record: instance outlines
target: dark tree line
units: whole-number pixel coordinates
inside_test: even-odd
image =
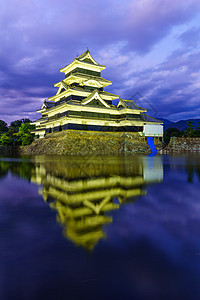
[[[200,122],[198,122],[198,125],[195,129],[194,122],[192,121],[188,121],[187,124],[187,128],[183,131],[182,131],[177,128],[169,128],[165,130],[163,138],[165,144],[168,144],[170,140],[171,137],[200,137]]]

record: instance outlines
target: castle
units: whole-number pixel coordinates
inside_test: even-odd
[[[134,100],[119,99],[118,105],[113,105],[112,101],[120,96],[104,91],[104,88],[113,83],[101,76],[101,72],[107,67],[97,63],[93,58],[88,49],[84,53],[74,59],[73,62],[59,70],[65,74],[65,78],[54,85],[58,89],[56,95],[52,96],[45,100],[41,108],[37,112],[42,114],[42,117],[32,123],[35,127],[34,133],[36,138],[43,138],[46,134],[66,130],[98,131],[133,132],[137,132],[140,136],[157,137],[162,137],[163,131],[162,121],[156,119],[151,117],[146,114],[147,110],[136,105]]]

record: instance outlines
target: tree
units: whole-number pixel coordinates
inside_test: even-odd
[[[194,122],[192,121],[187,121],[187,127],[185,131],[185,136],[194,136]]]
[[[18,131],[20,127],[23,123],[32,123],[30,122],[32,121],[27,118],[22,118],[24,119],[16,120],[11,122],[10,127],[12,127],[16,133],[17,131],[18,133]]]
[[[35,129],[34,128],[34,126],[29,123],[22,123],[20,127],[19,126],[19,131],[16,133],[15,134],[16,138],[17,136],[17,141],[23,146],[31,144],[34,139],[34,135],[32,133],[31,135],[31,130]]]
[[[200,122],[198,122],[198,124],[196,128],[195,129],[194,131],[193,129],[193,136],[196,137],[200,137]]]
[[[198,122],[198,127],[197,125],[196,130],[200,131],[200,122]]]
[[[0,120],[0,134],[1,134],[8,131],[7,123],[2,120]]]
[[[165,130],[163,137],[164,143],[167,144],[169,143],[171,137],[181,137],[183,136],[183,132],[176,128],[169,128]]]
[[[13,141],[14,142],[12,133],[9,131],[4,133],[3,133],[0,138],[0,144],[4,146],[6,146],[13,145]]]

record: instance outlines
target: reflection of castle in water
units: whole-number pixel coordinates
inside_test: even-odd
[[[36,166],[34,174],[32,176],[31,181],[43,186],[40,192],[43,196],[44,200],[49,203],[51,207],[57,210],[57,219],[64,227],[64,235],[78,245],[92,251],[98,240],[105,236],[102,226],[112,222],[112,218],[106,215],[107,212],[118,209],[122,204],[134,201],[137,197],[145,194],[144,185],[150,183],[159,182],[163,180],[163,166],[160,157],[135,157],[133,158],[82,158],[73,160],[73,158],[62,160],[47,161],[41,162],[41,157]],[[113,202],[114,198],[118,198],[119,202]]]

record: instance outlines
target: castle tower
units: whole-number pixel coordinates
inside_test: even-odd
[[[107,67],[97,63],[91,55],[88,48],[84,53],[77,57],[69,64],[59,70],[66,75],[64,79],[54,85],[57,89],[57,93],[53,96],[48,98],[48,101],[45,100],[41,108],[37,112],[41,113],[43,117],[32,123],[37,127],[34,131],[36,137],[42,138],[49,133],[65,130],[111,131],[124,131],[137,132],[142,136],[144,133],[144,125],[155,125],[153,136],[162,136],[162,122],[146,115],[146,109],[137,106],[133,100],[119,99],[118,106],[112,105],[112,100],[120,98],[119,96],[105,91],[103,89],[112,84],[112,82],[101,77],[101,72]]]

